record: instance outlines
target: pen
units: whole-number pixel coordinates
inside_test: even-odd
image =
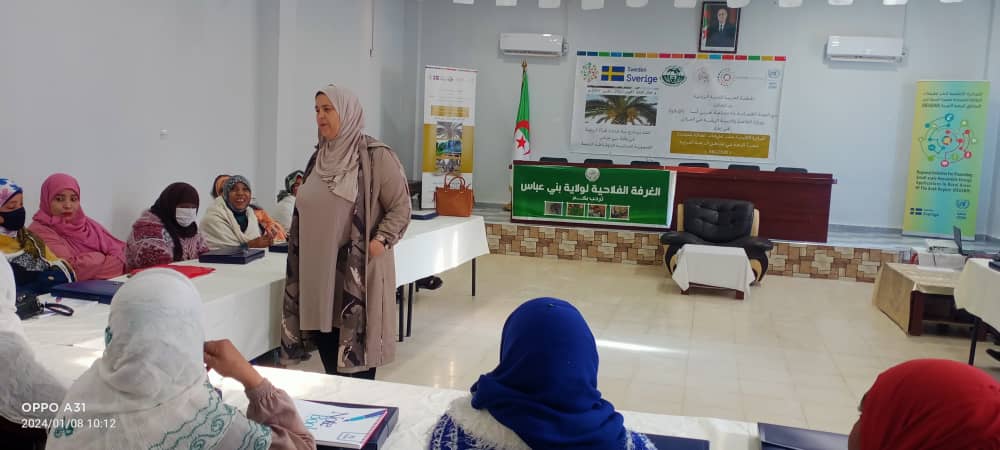
[[[376,412],[361,416],[359,416],[347,419],[343,422],[350,422],[373,418],[381,416],[386,411],[378,411]]]

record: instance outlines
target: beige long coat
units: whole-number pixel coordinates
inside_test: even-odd
[[[366,137],[367,151],[361,152],[359,161],[365,186],[358,186],[366,189],[366,221],[368,227],[364,241],[369,242],[377,235],[384,236],[391,248],[386,253],[376,258],[366,257],[367,326],[366,331],[366,367],[377,367],[392,362],[395,355],[396,331],[396,301],[395,260],[392,248],[403,236],[410,222],[411,204],[407,179],[401,163],[393,151],[383,143],[371,137]],[[301,349],[303,331],[327,328],[318,324],[329,324],[332,318],[299,317],[300,302],[331,302],[335,299],[302,299],[299,295],[299,247],[310,243],[300,241],[298,212],[293,217],[289,238],[289,248],[283,319],[283,349],[286,355],[295,356]],[[311,176],[316,156],[314,152],[305,172],[306,181]],[[329,261],[329,270],[336,271],[337,261]]]

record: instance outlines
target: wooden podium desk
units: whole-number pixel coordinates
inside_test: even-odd
[[[665,166],[658,169],[674,171],[677,175],[673,207],[689,198],[718,198],[751,201],[760,212],[759,237],[772,239],[821,243],[827,242],[830,211],[832,186],[837,183],[832,174],[812,173],[782,173],[767,171],[757,171]],[[559,166],[632,168],[638,170],[656,170],[655,166],[639,166],[516,161],[516,165],[540,165]],[[674,217],[671,229],[676,229],[676,214]],[[550,224],[560,224],[556,219]]]
[[[775,172],[683,167],[665,167],[677,173],[675,205],[689,198],[720,198],[751,201],[760,212],[759,237],[774,239],[826,243],[828,234],[832,185],[837,183],[831,174],[809,173],[779,173]]]

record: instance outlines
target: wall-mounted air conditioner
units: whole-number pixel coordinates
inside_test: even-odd
[[[903,39],[899,38],[883,37],[839,36],[829,36],[826,48],[826,55],[828,60],[835,61],[864,62],[897,63],[901,62],[905,53],[903,45]]]
[[[556,57],[561,56],[566,52],[566,42],[561,35],[552,34],[522,33],[500,33],[499,47],[502,52],[507,55],[536,56]]]

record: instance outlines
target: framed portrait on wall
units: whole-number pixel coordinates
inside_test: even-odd
[[[740,19],[741,9],[728,7],[726,1],[704,1],[702,5],[701,26],[700,30],[698,51],[713,53],[736,53],[740,28]]]

